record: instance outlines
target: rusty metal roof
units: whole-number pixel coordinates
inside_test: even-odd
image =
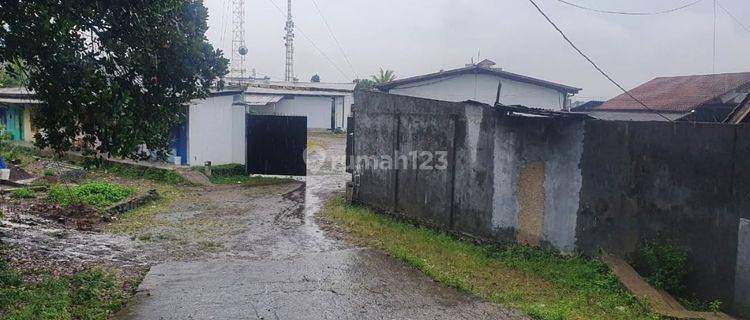
[[[734,90],[750,84],[750,72],[734,73],[656,78],[629,91],[634,96],[654,111],[663,112],[689,112],[705,103]],[[626,94],[622,94],[593,109],[595,111],[639,111],[650,112]]]

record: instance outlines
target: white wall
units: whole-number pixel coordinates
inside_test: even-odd
[[[245,164],[245,111],[243,106],[233,106],[234,99],[232,95],[212,97],[202,100],[195,101],[190,107],[189,123],[188,162],[190,166],[201,166],[207,161],[211,161],[213,165],[217,165],[237,163]]]
[[[437,79],[426,80],[422,82],[405,84],[390,90],[389,93],[410,96],[446,101],[459,102],[471,100],[494,105],[499,81],[503,83],[500,99],[501,103],[507,105],[521,105],[552,110],[560,110],[564,107],[565,95],[557,90],[531,84],[501,78],[493,75],[481,74],[463,74]]]
[[[331,129],[331,123],[332,97],[304,96],[295,96],[292,100],[288,96],[276,104],[275,113],[279,115],[302,116],[307,116],[308,129]]]

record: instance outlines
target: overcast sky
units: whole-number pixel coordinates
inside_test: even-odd
[[[620,92],[576,53],[526,0],[315,0],[352,63],[350,67],[328,31],[312,0],[293,0],[293,13],[297,27],[295,63],[295,76],[307,82],[313,74],[319,74],[324,82],[349,82],[357,76],[364,77],[376,73],[380,67],[394,70],[399,78],[465,66],[481,49],[481,57],[493,60],[505,70],[564,84],[583,88],[578,100],[608,99]],[[713,73],[713,0],[704,0],[696,5],[674,13],[652,16],[620,16],[595,13],[568,6],[555,0],[536,1],[578,46],[628,89],[658,76],[668,76]],[[285,17],[273,4],[285,9],[287,0],[246,0],[246,41],[249,48],[248,67],[277,80],[284,80],[284,29]],[[717,73],[750,71],[750,33],[719,8],[717,18]],[[231,47],[231,23],[230,0],[204,0],[210,12],[208,37],[211,43],[227,52]],[[644,11],[659,11],[687,4],[694,0],[567,0],[582,5],[607,10]],[[720,0],[720,4],[750,28],[750,3],[745,0]],[[304,35],[308,37],[331,59],[338,69],[319,52]]]

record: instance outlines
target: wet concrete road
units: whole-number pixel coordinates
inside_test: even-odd
[[[205,191],[221,205],[213,206],[220,214],[233,215],[241,214],[241,219],[247,221],[247,228],[228,240],[227,251],[210,258],[197,261],[167,262],[154,266],[143,281],[135,298],[115,319],[527,319],[522,315],[493,304],[479,301],[455,290],[441,287],[419,272],[375,250],[350,246],[342,241],[330,238],[316,224],[314,216],[330,193],[343,189],[346,178],[341,167],[313,171],[301,187],[290,186],[288,190],[269,189],[264,197],[250,196],[239,190],[219,190]],[[329,157],[341,155],[344,147],[344,140],[323,136]]]

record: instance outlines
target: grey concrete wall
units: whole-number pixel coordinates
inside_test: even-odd
[[[574,252],[576,219],[581,178],[579,165],[583,141],[583,121],[557,121],[552,119],[504,116],[491,106],[475,103],[454,103],[378,93],[360,92],[355,95],[355,155],[360,156],[390,155],[395,158],[414,152],[447,152],[449,163],[447,170],[421,170],[410,168],[395,170],[376,170],[365,168],[358,170],[358,200],[369,205],[438,227],[474,237],[496,241],[515,241],[519,236],[519,231],[530,234],[534,244],[544,244],[565,252]],[[533,192],[518,189],[519,174],[526,166],[536,163],[540,166],[533,176],[526,180]],[[519,222],[519,206],[524,217]],[[523,227],[528,226],[534,230],[527,233]]]
[[[741,219],[738,229],[736,253],[737,257],[736,261],[734,285],[735,289],[734,302],[735,307],[738,313],[750,319],[750,195],[750,172],[746,165],[750,160],[750,124],[745,124],[737,127],[736,136],[735,155],[735,159],[733,183],[734,190],[733,199]]]
[[[454,116],[463,112],[464,107],[461,103],[439,102],[435,105],[427,100],[410,98],[396,99],[389,95],[384,94],[357,92],[355,99],[356,103],[354,109],[356,120],[354,151],[355,156],[381,159],[386,155],[396,160],[400,155],[415,151],[450,151],[449,157],[453,157],[453,139],[455,123]],[[381,210],[399,214],[408,214],[413,218],[436,226],[448,228],[449,224],[445,219],[450,216],[452,197],[446,193],[449,188],[452,177],[445,172],[429,172],[363,167],[357,171],[356,181],[361,181],[357,191],[357,200]],[[427,184],[441,188],[415,188],[415,186],[423,186]],[[407,186],[399,188],[398,179]],[[430,136],[429,140],[418,138]]]
[[[576,247],[582,252],[593,254],[600,248],[624,256],[633,256],[641,246],[650,241],[672,241],[688,250],[690,271],[688,287],[702,298],[717,299],[730,303],[733,299],[734,276],[737,251],[738,209],[734,194],[735,183],[735,164],[741,158],[735,158],[736,127],[712,124],[587,121],[585,128],[584,148],[581,165],[583,178],[578,218]]]
[[[526,214],[519,207],[519,201],[524,202],[527,196],[534,196],[543,208],[540,217],[530,216],[531,219],[541,221],[542,227],[539,234],[534,234],[544,243],[563,252],[573,252],[575,248],[575,233],[581,177],[579,166],[583,143],[583,121],[539,118],[496,116],[495,145],[493,212],[492,224],[498,239],[508,238],[513,239],[513,233],[519,230],[519,214]],[[527,166],[539,162],[544,168],[543,176],[533,178],[543,186],[543,191],[533,191],[540,194],[528,195],[528,190],[519,190],[519,172]]]
[[[750,220],[746,219],[741,219],[739,225],[737,253],[738,255],[737,260],[736,271],[734,303],[739,314],[750,315]]]
[[[355,94],[355,155],[397,155],[415,151],[448,151],[450,162],[447,170],[359,170],[356,201],[429,225],[485,240],[547,246],[566,253],[577,252],[594,256],[600,249],[631,258],[645,244],[652,241],[672,241],[686,249],[689,255],[689,289],[703,299],[719,299],[739,312],[747,312],[750,289],[750,170],[743,166],[750,157],[750,125],[740,126],[678,122],[630,122],[508,116],[489,106],[473,103],[453,103],[377,93],[359,92]]]

